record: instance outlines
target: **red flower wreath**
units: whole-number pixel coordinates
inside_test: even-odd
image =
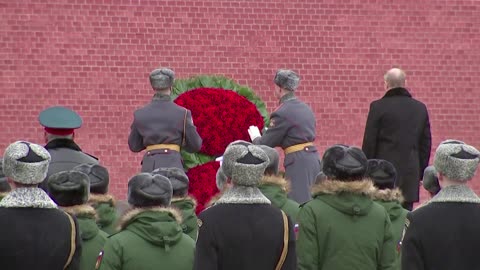
[[[249,141],[250,139],[247,131],[249,126],[253,125],[263,128],[263,119],[254,104],[244,97],[233,91],[221,89],[209,88],[198,88],[186,92],[177,97],[175,103],[192,111],[192,117],[203,142],[200,152],[212,156],[221,156],[230,142],[237,140],[242,140]]]
[[[236,140],[249,140],[248,129],[249,125],[255,125],[262,129],[268,117],[264,103],[248,87],[238,85],[233,81],[224,77],[200,76],[185,80],[176,80],[173,89],[173,97],[177,96],[175,102],[191,111],[194,123],[203,140],[202,147],[199,153],[189,153],[182,151],[182,155],[190,182],[189,187],[189,192],[198,202],[196,213],[201,212],[214,195],[219,192],[216,186],[216,174],[220,163],[212,160],[223,154],[228,144]]]

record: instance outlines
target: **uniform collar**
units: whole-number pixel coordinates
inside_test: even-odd
[[[280,104],[284,103],[284,102],[296,99],[296,97],[294,93],[295,92],[291,92],[289,93],[288,93],[284,95],[280,98]]]
[[[439,193],[432,198],[428,203],[441,202],[450,202],[473,203],[480,203],[480,199],[468,186],[464,185],[451,185],[453,186],[448,186],[441,189]]]
[[[158,92],[156,92],[153,97],[152,100],[153,101],[170,101],[172,100],[170,95],[168,95],[162,94]]]
[[[0,203],[0,207],[11,208],[45,208],[49,209],[53,208],[57,208],[57,206],[47,194],[41,189],[37,187],[20,187],[22,188],[17,188],[11,191],[8,195],[4,197]]]
[[[53,140],[52,140],[45,145],[45,149],[50,150],[50,149],[65,148],[71,149],[77,151],[82,151],[81,149],[73,140],[69,139],[55,139]]]

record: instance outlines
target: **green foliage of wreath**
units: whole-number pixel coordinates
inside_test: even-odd
[[[194,89],[201,88],[215,88],[235,91],[235,92],[251,101],[257,108],[264,120],[265,126],[268,126],[269,122],[269,116],[265,104],[254,92],[254,91],[247,86],[237,84],[234,80],[223,76],[216,76],[200,75],[185,79],[176,79],[172,88],[172,99],[176,99],[181,94]],[[211,156],[200,153],[189,153],[182,150],[182,155],[185,168],[188,169],[206,163],[215,159],[216,157]]]

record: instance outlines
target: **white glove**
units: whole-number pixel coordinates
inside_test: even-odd
[[[223,161],[223,156],[219,156],[221,157],[218,157],[214,160],[217,161],[220,163],[220,167],[222,165]]]
[[[252,142],[256,138],[261,137],[260,131],[258,127],[256,126],[250,126],[248,130],[248,132]]]

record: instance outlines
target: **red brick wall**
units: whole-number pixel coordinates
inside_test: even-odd
[[[65,105],[77,110],[84,118],[84,126],[77,132],[77,141],[86,151],[98,156],[112,174],[112,193],[125,198],[127,180],[138,170],[141,155],[130,153],[126,142],[134,109],[149,101],[152,93],[147,77],[149,72],[157,66],[170,66],[180,78],[200,74],[222,74],[253,88],[266,102],[269,112],[277,105],[271,94],[273,75],[276,69],[285,67],[297,70],[303,78],[298,93],[317,113],[318,135],[316,143],[321,150],[334,143],[361,144],[369,103],[383,95],[383,73],[395,65],[406,70],[409,86],[414,96],[427,104],[431,117],[434,150],[440,141],[447,138],[457,138],[480,147],[480,85],[478,77],[480,58],[480,2],[471,0],[403,1],[364,0],[290,1],[267,0],[261,1],[219,0],[212,1],[66,0],[44,1],[20,0],[8,0],[0,2],[0,46],[1,50],[0,67],[0,121],[3,125],[0,134],[0,148],[4,149],[12,141],[22,139],[42,143],[42,131],[37,122],[38,112],[50,105]]]

